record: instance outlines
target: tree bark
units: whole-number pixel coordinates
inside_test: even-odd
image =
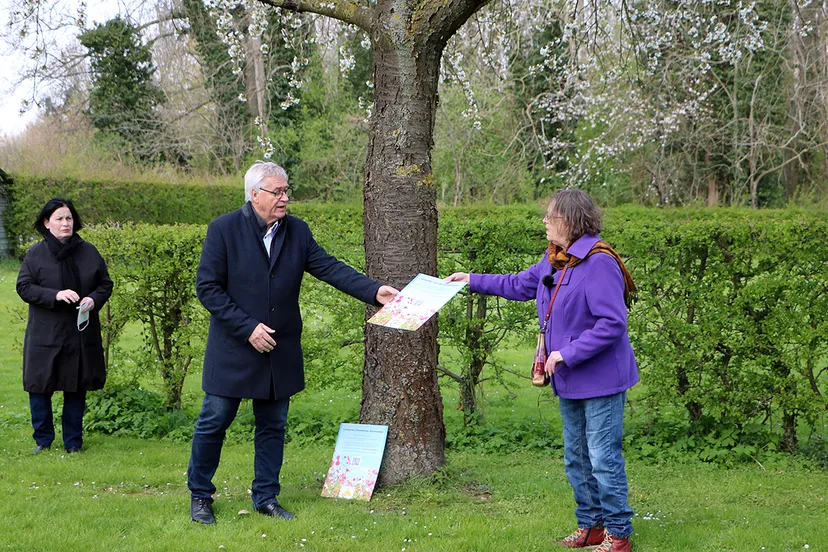
[[[794,15],[787,46],[789,62],[792,67],[787,106],[790,131],[790,136],[797,137],[802,130],[802,124],[804,117],[804,86],[807,81],[807,64],[804,51],[804,42],[798,30],[802,24],[798,6],[795,0],[788,0]],[[782,174],[782,183],[785,190],[786,199],[791,200],[796,196],[800,183],[800,161],[790,162],[790,158],[799,153],[799,140],[795,138],[789,148],[785,148],[782,152],[785,164]]]
[[[486,295],[468,295],[466,317],[467,321],[466,340],[469,351],[469,363],[463,375],[461,386],[461,401],[464,421],[464,425],[468,425],[474,421],[474,417],[478,413],[477,390],[482,372],[485,367],[489,351],[484,341],[485,334],[483,323],[486,317],[488,299]],[[470,255],[471,259],[475,255]]]
[[[796,433],[797,417],[795,412],[787,409],[783,409],[783,436],[780,445],[781,450],[791,453],[795,453],[798,448],[798,442]]]
[[[719,190],[717,176],[716,172],[712,171],[707,176],[707,199],[706,203],[708,208],[717,207],[719,202]],[[705,159],[708,170],[711,165],[711,157],[708,151]]]
[[[264,56],[261,50],[262,42],[259,37],[247,37],[245,45],[247,49],[247,61],[245,69],[247,73],[246,84],[248,102],[247,102],[252,120],[258,117],[264,124],[268,120],[266,100],[267,92],[267,77],[265,73],[265,69]],[[266,129],[262,133],[266,135]]]

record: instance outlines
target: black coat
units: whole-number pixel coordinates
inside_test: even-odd
[[[300,219],[289,215],[282,218],[273,240],[273,256],[269,258],[263,244],[257,220],[249,203],[242,208],[218,218],[209,225],[198,268],[196,286],[198,298],[211,314],[210,324],[203,369],[203,390],[208,393],[228,397],[266,399],[271,396],[286,398],[301,391],[305,386],[301,343],[302,323],[298,299],[302,279],[305,272],[364,302],[374,304],[380,284],[356,271],[327,253],[316,242],[307,224]],[[258,353],[247,340],[260,321],[275,330],[276,347],[270,353]]]
[[[74,289],[81,298],[91,297],[95,304],[89,318],[89,324],[83,332],[77,329],[77,304],[71,305],[56,299],[57,293],[63,289],[60,265],[44,240],[34,245],[24,258],[17,281],[17,293],[29,306],[28,322],[25,335],[23,358],[23,382],[25,392],[48,393],[55,391],[79,391],[100,389],[105,385],[106,375],[99,318],[99,311],[112,294],[113,283],[108,274],[106,263],[94,246],[84,241],[79,244],[73,255],[80,279],[80,289]]]

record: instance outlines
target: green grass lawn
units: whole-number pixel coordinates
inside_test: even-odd
[[[574,528],[572,493],[565,479],[560,451],[498,455],[467,451],[449,451],[446,468],[430,478],[376,491],[370,503],[320,498],[321,486],[332,452],[332,446],[287,444],[280,501],[298,516],[292,523],[255,514],[239,515],[240,509],[252,510],[248,493],[252,472],[252,442],[228,442],[215,482],[219,490],[215,505],[218,523],[209,527],[191,523],[186,478],[189,444],[87,434],[83,454],[65,455],[57,440],[51,451],[33,457],[26,394],[22,391],[19,345],[25,326],[13,318],[21,303],[14,292],[17,264],[0,262],[0,308],[7,318],[0,340],[0,550],[45,551],[235,551],[279,550],[346,551],[515,551],[550,550],[550,541]],[[636,512],[634,546],[637,551],[762,551],[828,550],[828,473],[787,462],[783,465],[742,464],[732,470],[692,461],[679,464],[650,464],[633,460],[628,463],[631,505]],[[487,415],[497,420],[512,417],[549,420],[557,427],[556,405],[530,387],[522,387],[512,394],[493,387],[488,390]],[[360,399],[351,392],[302,393],[293,401],[293,413],[324,406],[337,413],[355,409]],[[448,429],[459,426],[456,391],[446,386],[444,394]],[[190,404],[198,404],[198,373],[189,380]],[[504,352],[504,359],[526,365],[525,352]]]

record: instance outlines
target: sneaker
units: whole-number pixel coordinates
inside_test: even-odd
[[[212,501],[207,498],[191,498],[191,519],[195,522],[205,524],[214,524],[216,521],[212,507]]]
[[[631,552],[631,546],[629,538],[623,538],[617,537],[605,531],[604,539],[598,548],[596,548],[594,552]]]
[[[566,548],[583,548],[601,545],[605,537],[604,528],[599,526],[588,528],[579,528],[570,535],[561,540],[552,544]]]

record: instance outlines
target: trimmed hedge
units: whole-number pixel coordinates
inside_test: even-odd
[[[684,409],[685,420],[702,432],[744,431],[757,424],[781,429],[781,438],[772,446],[791,451],[798,448],[798,422],[817,427],[826,410],[828,337],[828,220],[823,213],[728,211],[690,218],[679,222],[631,213],[619,219],[612,217],[606,236],[626,259],[640,291],[630,317],[630,331],[647,390],[652,422],[666,422],[661,416],[667,404]],[[715,453],[714,448],[690,440],[686,446],[702,455]]]
[[[181,223],[196,224],[206,224],[218,216],[239,207],[244,201],[243,185],[173,185],[161,183],[144,183],[42,178],[13,175],[0,182],[0,192],[7,198],[8,205],[4,215],[9,241],[10,255],[21,256],[30,241],[39,238],[32,228],[33,219],[50,198],[60,196],[72,199],[85,224],[112,222],[136,222],[156,225]]]

